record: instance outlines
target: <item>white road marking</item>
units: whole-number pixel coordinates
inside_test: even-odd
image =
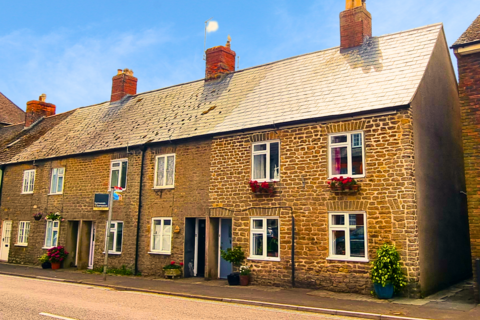
[[[61,316],[48,313],[41,312],[43,313],[39,313],[39,315],[45,316],[57,319],[66,320],[75,320],[77,319],[66,317]]]

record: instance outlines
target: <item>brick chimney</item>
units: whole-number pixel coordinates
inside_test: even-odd
[[[129,95],[135,95],[137,91],[137,83],[138,79],[133,76],[133,71],[128,69],[123,70],[119,69],[117,75],[112,78],[112,87],[111,102],[120,101],[124,96]]]
[[[219,46],[211,48],[206,50],[206,70],[205,79],[206,81],[213,80],[219,78],[224,74],[228,74],[235,71],[235,61],[236,53],[230,49],[230,45],[231,39],[228,35],[228,40],[225,46]]]
[[[372,19],[371,15],[366,8],[366,0],[346,0],[346,10],[340,13],[341,49],[353,48],[354,47],[361,46],[366,38],[372,36]]]
[[[27,104],[25,119],[25,127],[29,127],[35,122],[42,117],[46,117],[50,116],[55,115],[56,110],[56,106],[50,103],[46,103],[46,94],[42,94],[37,102],[36,100],[28,101]]]

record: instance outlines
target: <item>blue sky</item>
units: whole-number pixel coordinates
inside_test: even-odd
[[[345,0],[334,0],[190,1],[139,1],[104,0],[64,1],[3,1],[0,25],[0,91],[24,110],[27,101],[37,99],[41,93],[47,93],[47,101],[57,105],[57,113],[109,100],[111,89],[111,79],[119,68],[131,68],[138,79],[138,93],[176,84],[204,78],[203,46],[204,36],[204,21],[212,17],[219,23],[219,30],[208,34],[207,47],[225,44],[228,34],[232,36],[232,47],[240,58],[240,68],[245,68],[301,54],[339,46],[339,13],[345,9]],[[373,35],[378,36],[440,22],[444,23],[449,46],[455,41],[480,13],[479,0],[367,0],[367,7],[373,17]]]

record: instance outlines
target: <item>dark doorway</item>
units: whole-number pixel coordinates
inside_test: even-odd
[[[197,255],[196,272],[196,276],[199,277],[204,277],[205,275],[205,259],[206,231],[206,220],[204,219],[198,219],[197,222],[197,232],[198,230],[197,237]]]
[[[79,227],[80,221],[68,221],[67,235],[66,244],[66,250],[70,253],[67,257],[63,263],[63,268],[73,267],[77,267],[78,241],[79,231]]]
[[[184,277],[194,277],[195,259],[194,261],[195,255],[195,240],[196,218],[186,218],[185,223],[185,237],[184,260]]]

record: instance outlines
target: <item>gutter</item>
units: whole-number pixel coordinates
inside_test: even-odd
[[[137,275],[138,273],[138,264],[139,252],[140,230],[140,221],[141,215],[142,201],[143,179],[144,164],[145,156],[145,144],[140,147],[141,152],[142,152],[140,168],[140,175],[139,196],[138,206],[137,223],[137,231],[136,238],[135,253],[135,257],[134,274]]]

